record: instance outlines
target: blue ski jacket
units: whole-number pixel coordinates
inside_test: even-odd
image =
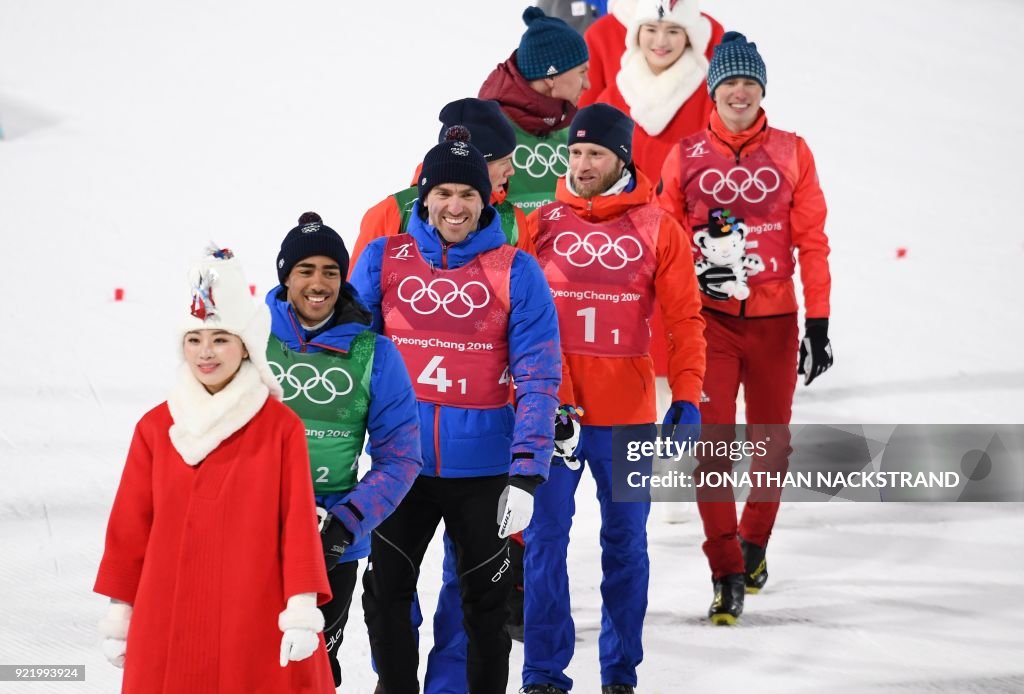
[[[553,449],[554,416],[561,377],[561,359],[557,317],[550,289],[536,259],[517,249],[510,272],[510,313],[508,325],[509,366],[516,393],[516,408],[509,405],[491,409],[458,408],[419,401],[421,447],[423,455],[422,475],[458,478],[507,474],[546,479]],[[434,267],[455,269],[473,260],[476,256],[506,243],[499,216],[488,206],[483,216],[491,219],[461,242],[444,247],[440,233],[421,217],[421,205],[416,201],[407,229],[424,259]],[[351,280],[364,304],[374,316],[374,330],[382,331],[381,299],[382,295],[381,270],[386,238],[379,238],[368,244],[353,270]]]
[[[418,415],[412,386],[402,359],[395,346],[383,336],[377,334],[370,380],[370,404],[367,416],[368,445],[366,451],[371,456],[371,468],[352,489],[344,493],[316,496],[316,503],[334,514],[354,536],[354,541],[342,556],[342,563],[368,557],[371,531],[390,515],[412,486],[422,466]],[[279,340],[292,350],[305,353],[329,351],[347,352],[354,337],[371,328],[365,324],[350,322],[335,325],[316,335],[314,345],[304,339],[305,334],[291,306],[285,299],[285,289],[279,286],[267,293],[266,300],[272,316],[272,339]],[[347,286],[352,295],[357,296],[353,287]]]

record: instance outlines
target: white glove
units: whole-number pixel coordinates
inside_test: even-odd
[[[324,623],[323,613],[316,607],[316,593],[296,594],[289,598],[286,609],[279,614],[278,625],[283,634],[280,652],[280,667],[286,667],[289,661],[301,661],[311,656],[320,645],[319,633],[323,631]]]
[[[101,650],[109,662],[116,667],[123,668],[125,659],[126,641],[133,606],[122,602],[112,602],[105,617],[98,624],[99,634],[105,638],[101,643]]]
[[[506,538],[525,529],[529,524],[532,517],[534,500],[532,494],[517,487],[510,485],[502,492],[498,503],[497,522],[499,526],[498,534],[499,538]]]

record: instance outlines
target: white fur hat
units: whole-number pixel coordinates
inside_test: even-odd
[[[711,37],[711,26],[709,21],[701,15],[698,0],[633,0],[628,22],[623,22],[627,29],[625,49],[627,53],[637,48],[640,25],[662,21],[670,22],[682,26],[686,31],[689,44],[697,55],[703,60]],[[617,18],[620,12],[628,11],[626,5],[616,13]]]
[[[271,327],[271,319],[268,307],[253,298],[240,263],[230,250],[211,246],[204,257],[189,269],[188,278],[191,295],[191,310],[181,325],[182,347],[185,333],[198,330],[224,330],[240,337],[262,382],[268,387],[272,396],[279,400],[283,393],[268,365],[266,353]]]

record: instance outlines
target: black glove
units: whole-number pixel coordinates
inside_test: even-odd
[[[721,285],[730,281],[735,282],[737,278],[732,269],[728,267],[709,266],[701,273],[697,275],[700,290],[713,299],[723,301],[727,300],[731,297],[720,290]]]
[[[805,335],[800,346],[798,374],[805,375],[804,384],[808,385],[820,375],[829,369],[833,363],[833,355],[830,341],[827,334],[829,318],[808,318],[805,324]]]
[[[337,565],[341,557],[353,541],[354,537],[336,516],[328,512],[322,523],[321,532],[321,537],[326,567],[329,572]]]

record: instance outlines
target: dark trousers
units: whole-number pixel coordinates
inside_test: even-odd
[[[468,639],[466,671],[467,691],[471,694],[505,694],[511,641],[505,628],[508,596],[512,586],[507,540],[498,538],[497,513],[498,499],[508,483],[507,475],[463,479],[419,477],[393,514],[375,530],[371,542],[370,563],[364,575],[363,607],[373,653],[383,693],[390,694],[416,694],[419,690],[417,675],[419,656],[410,613],[422,559],[441,519],[454,545],[465,633]]]
[[[343,632],[349,616],[349,611],[357,577],[358,560],[337,564],[328,574],[328,578],[332,594],[332,600],[320,608],[325,618],[324,636],[336,689],[341,683],[340,666],[338,660],[338,654],[343,638]]]

